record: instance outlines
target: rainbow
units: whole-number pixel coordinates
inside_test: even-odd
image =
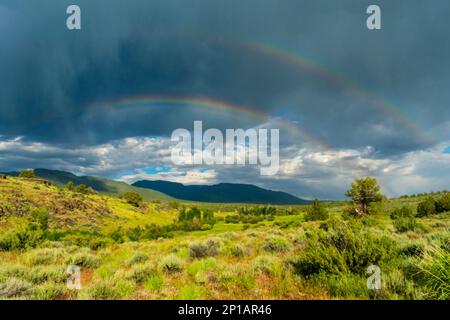
[[[428,144],[433,145],[438,142],[426,129],[422,128],[412,119],[403,113],[401,109],[384,98],[372,92],[346,77],[330,69],[323,66],[316,62],[301,55],[269,43],[262,42],[235,40],[237,39],[222,39],[225,44],[237,46],[257,53],[262,54],[282,62],[310,72],[326,79],[337,86],[351,91],[365,98],[387,115],[406,128],[415,135],[415,137]]]
[[[131,108],[140,107],[144,108],[179,107],[185,107],[205,109],[209,111],[215,110],[225,112],[235,112],[263,122],[269,121],[273,124],[285,129],[292,134],[306,140],[323,149],[328,150],[332,148],[326,142],[304,129],[290,122],[279,117],[271,117],[264,113],[257,111],[252,108],[245,106],[231,103],[220,100],[203,97],[189,97],[155,96],[149,97],[140,97],[126,98],[113,101],[90,105],[88,108]]]
[[[247,116],[263,123],[269,121],[280,129],[284,128],[287,131],[292,135],[299,138],[301,142],[305,142],[310,143],[320,150],[326,152],[334,149],[324,141],[313,134],[298,126],[288,121],[278,117],[272,117],[266,114],[245,106],[235,104],[205,97],[179,97],[153,96],[151,97],[140,97],[126,98],[97,104],[93,104],[87,107],[89,108],[160,108],[183,107],[206,109],[208,111],[235,112],[239,114]],[[349,159],[340,159],[340,164],[353,170],[359,170],[363,168],[353,161]]]

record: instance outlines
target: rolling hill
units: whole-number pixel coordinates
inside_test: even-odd
[[[66,171],[52,170],[39,168],[34,170],[37,177],[47,180],[56,185],[61,186],[65,185],[67,182],[72,181],[75,185],[84,184],[90,187],[100,193],[117,196],[129,191],[134,191],[140,194],[146,201],[159,200],[176,200],[169,196],[157,191],[135,187],[122,182],[98,177],[88,176],[78,176]],[[13,176],[18,176],[18,172],[7,172],[6,175]]]
[[[311,203],[310,201],[299,198],[287,193],[283,192],[264,189],[251,184],[242,184],[222,183],[214,185],[187,185],[166,181],[149,181],[145,180],[136,182],[132,185],[122,182],[104,178],[91,176],[78,176],[70,172],[38,168],[34,170],[37,177],[47,180],[56,185],[63,186],[71,180],[75,185],[83,184],[88,186],[100,193],[109,195],[118,196],[128,191],[134,191],[140,194],[146,201],[159,200],[164,200],[169,201],[178,199],[188,201],[211,203],[240,203],[261,204],[284,205],[299,205]],[[5,172],[6,175],[16,177],[20,172]]]
[[[214,185],[186,185],[165,181],[150,181],[144,180],[133,183],[133,186],[158,191],[178,199],[193,201],[204,202],[237,203],[247,203],[264,204],[283,205],[308,204],[308,200],[301,199],[284,192],[274,191],[261,188],[253,185],[245,184],[240,184],[222,183]]]

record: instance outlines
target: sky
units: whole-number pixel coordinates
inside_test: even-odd
[[[377,1],[355,0],[332,1],[318,0],[151,0],[107,0],[57,0],[0,0],[0,171],[42,168],[65,170],[84,175],[95,175],[131,182],[142,179],[175,181],[187,184],[248,183],[306,198],[341,199],[355,177],[374,176],[388,197],[450,188],[450,39],[448,31],[449,0],[435,0],[431,4],[420,0]],[[171,162],[171,133],[178,128],[192,129],[194,120],[202,120],[204,128],[276,128],[280,130],[280,170],[276,176],[261,176],[257,166],[192,165],[178,167]],[[80,5],[82,30],[69,31],[66,27],[66,8],[72,4]],[[372,3],[381,7],[382,30],[366,29],[366,9]],[[195,104],[202,99],[208,104]]]

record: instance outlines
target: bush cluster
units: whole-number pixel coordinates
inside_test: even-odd
[[[450,211],[450,192],[445,192],[440,198],[436,199],[430,196],[418,204],[417,211],[417,217],[423,217],[436,214]]]
[[[183,270],[183,264],[184,266],[183,260],[178,257],[177,256],[172,254],[167,256],[162,259],[159,265],[162,270],[166,273],[170,274],[180,272]]]
[[[34,230],[28,227],[22,228],[15,231],[11,231],[0,236],[0,251],[4,251],[19,250],[36,247],[39,244],[45,239],[43,231],[39,230]]]
[[[289,251],[290,247],[290,242],[285,238],[281,236],[273,236],[268,238],[267,238],[263,246],[263,250],[270,252],[285,252]]]
[[[257,224],[267,220],[268,221],[272,221],[276,218],[274,217],[277,212],[276,208],[268,206],[262,207],[255,207],[247,208],[245,207],[238,210],[237,214],[229,215],[225,218],[225,222],[228,223],[239,224],[237,223],[250,224]]]
[[[329,215],[327,210],[324,206],[320,201],[316,199],[308,209],[305,215],[305,221],[311,221],[324,220],[328,219]]]
[[[393,224],[397,232],[404,233],[402,232],[415,231],[421,229],[421,225],[417,221],[413,212],[411,208],[404,206],[403,207],[394,209],[391,213],[391,219],[393,219]]]
[[[133,191],[129,191],[122,195],[122,196],[127,202],[128,203],[135,207],[139,207],[141,204],[143,200],[142,196],[139,194]]]
[[[220,247],[220,243],[217,240],[213,239],[207,239],[209,240],[191,243],[189,246],[189,256],[192,258],[201,258],[213,256],[217,255],[219,252]]]
[[[304,250],[291,262],[296,272],[305,276],[309,276],[323,272],[328,274],[351,273],[364,274],[369,264],[378,264],[382,263],[387,259],[392,259],[395,251],[395,243],[389,238],[385,236],[374,235],[364,230],[361,223],[353,221],[342,221],[329,227],[327,232],[322,230],[317,233],[308,233],[308,237]]]
[[[439,248],[432,248],[425,253],[425,257],[421,264],[419,264],[420,275],[419,281],[423,283],[427,291],[427,298],[431,299],[450,300],[450,252]]]

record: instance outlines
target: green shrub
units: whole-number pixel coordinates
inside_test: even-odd
[[[399,270],[393,270],[390,272],[386,272],[382,278],[382,287],[379,293],[379,299],[405,299],[412,300],[417,298],[417,294],[416,289],[413,282],[406,279],[403,273]]]
[[[87,186],[83,184],[79,184],[81,185],[77,185],[74,190],[75,192],[83,194],[87,194],[91,193],[91,189]]]
[[[145,285],[145,288],[153,292],[158,292],[163,288],[164,284],[164,279],[159,275],[153,275],[155,276],[151,276],[147,281]]]
[[[336,247],[329,247],[324,243],[316,241],[313,247],[313,241],[310,241],[305,249],[305,251],[292,261],[292,264],[296,273],[303,275],[307,277],[314,274],[318,274],[322,271],[329,274],[345,273],[349,269],[346,262],[344,254],[340,252]]]
[[[356,211],[356,209],[354,205],[348,205],[342,209],[342,217],[347,220],[351,218],[358,217],[361,215]]]
[[[389,238],[385,236],[374,235],[362,229],[362,224],[350,221],[347,222],[341,221],[341,223],[330,228],[328,232],[320,231],[316,234],[312,233],[306,233],[307,239],[306,245],[303,251],[291,262],[296,272],[305,276],[316,274],[323,272],[329,274],[350,273],[364,274],[367,267],[371,264],[376,264],[378,265],[388,259],[392,259],[395,251],[395,243]]]
[[[227,232],[220,234],[220,237],[225,239],[234,240],[239,240],[241,236],[240,233],[231,231]]]
[[[223,249],[223,252],[228,255],[233,257],[237,257],[238,258],[243,257],[249,254],[249,249],[243,245],[237,244],[235,245],[228,246]]]
[[[49,211],[47,207],[42,207],[37,209],[36,209],[31,212],[30,221],[30,223],[38,229],[45,231],[48,229],[49,222],[49,218],[50,216]]]
[[[114,300],[119,298],[118,294],[114,288],[114,284],[110,281],[103,281],[95,283],[88,289],[88,295],[89,299],[96,300]]]
[[[180,272],[183,270],[183,264],[184,266],[183,260],[172,254],[167,256],[162,259],[159,265],[162,270],[166,273],[170,274]]]
[[[37,286],[33,288],[32,297],[32,299],[37,300],[55,300],[61,298],[64,292],[64,289],[63,285],[50,282],[48,282]]]
[[[279,259],[278,260],[275,256],[267,255],[260,255],[255,258],[251,266],[251,270],[254,272],[259,273],[263,273],[272,276],[276,276],[281,274],[282,272],[282,267],[281,267]]]
[[[418,230],[422,227],[421,226],[414,217],[406,217],[402,218],[397,218],[397,219],[393,221],[394,226],[397,232],[401,233],[410,231],[414,231]]]
[[[209,258],[196,261],[195,260],[192,264],[191,263],[187,269],[187,273],[192,276],[194,276],[198,273],[200,272],[204,272],[214,270],[217,266],[217,262],[215,258]]]
[[[133,265],[145,262],[149,259],[149,256],[145,253],[141,252],[137,252],[127,261],[127,265],[129,266],[133,266]]]
[[[127,274],[127,280],[131,280],[138,284],[143,282],[145,281],[151,276],[156,274],[156,271],[154,267],[149,265],[135,265]]]
[[[143,200],[143,199],[141,195],[133,191],[128,191],[130,192],[127,192],[122,196],[127,202],[128,203],[138,208]]]
[[[35,247],[39,244],[44,240],[44,236],[42,230],[33,230],[29,228],[23,228],[16,231],[9,232],[5,234],[0,236],[0,251],[7,251],[18,250]]]
[[[343,222],[341,219],[335,216],[333,216],[331,217],[325,221],[321,222],[319,228],[324,230],[327,231],[332,229],[339,228],[339,227]],[[315,235],[315,232],[312,230],[305,230],[305,236],[309,236],[308,237]],[[352,221],[348,222],[351,223],[351,222]]]
[[[244,290],[253,290],[256,284],[256,280],[253,272],[248,272],[247,268],[240,266],[228,265],[224,270],[219,276],[219,282],[227,286],[236,286]]]
[[[173,253],[180,258],[185,259],[189,257],[189,251],[188,246],[183,244],[183,245],[178,246],[174,247],[171,249],[171,253]]]
[[[420,217],[424,217],[430,215],[436,214],[437,213],[436,208],[436,202],[432,197],[428,197],[428,198],[418,204],[417,211],[417,216]]]
[[[198,208],[194,207],[187,210],[185,209],[187,208],[182,208],[179,213],[178,217],[179,221],[192,221],[195,219],[201,220],[201,212]]]
[[[124,241],[125,235],[123,230],[122,227],[118,227],[118,228],[112,231],[108,236],[114,241],[118,243],[123,243]]]
[[[1,235],[0,236],[0,251],[8,251],[13,250],[17,248],[19,248],[20,244],[19,238],[17,237],[15,233],[11,232]]]
[[[408,244],[404,246],[399,249],[399,254],[406,257],[421,257],[423,254],[425,249],[425,245],[422,243],[408,243]]]
[[[70,191],[73,191],[74,189],[74,183],[72,181],[68,181],[66,184],[66,189]]]
[[[439,198],[436,202],[436,209],[438,213],[446,212],[450,211],[450,192],[447,192]]]
[[[24,178],[31,179],[36,178],[36,176],[34,170],[22,170],[19,175],[19,177]]]
[[[27,252],[24,256],[24,260],[27,264],[32,266],[41,265],[47,265],[54,264],[58,262],[63,259],[64,253],[61,249],[57,248],[40,248]]]
[[[238,214],[235,214],[226,216],[225,221],[227,223],[231,223],[235,224],[239,223],[243,223],[245,228],[244,230],[248,228],[245,225],[250,224],[257,224],[265,220],[269,221],[273,221],[275,219],[274,216],[277,212],[276,208],[272,207],[265,207],[251,208],[245,207],[239,209]]]
[[[90,268],[94,268],[98,266],[100,262],[100,259],[86,252],[79,252],[71,256],[66,259],[66,264],[75,265],[82,267]]]
[[[379,219],[373,215],[366,215],[368,216],[364,216],[361,220],[361,223],[366,227],[372,227],[379,226]]]
[[[378,202],[376,202],[370,203],[369,208],[369,215],[375,216],[378,215],[384,215],[386,211],[385,209],[386,203],[386,198],[383,196],[382,200]]]
[[[113,278],[111,279],[98,281],[93,284],[87,291],[87,298],[93,300],[114,300],[126,298],[130,296],[134,292],[136,288],[135,284],[133,282],[122,279]]]
[[[271,252],[286,252],[290,250],[290,242],[285,238],[281,236],[272,236],[265,240],[265,242],[263,246],[263,250]]]
[[[265,207],[243,207],[239,209],[239,215],[256,216],[272,216],[276,214],[277,210],[275,207],[267,206],[263,206]]]
[[[226,215],[225,221],[226,223],[230,223],[237,224],[240,222],[240,218],[239,215],[228,215],[227,217]]]
[[[214,212],[208,209],[200,210],[195,207],[187,209],[183,207],[179,212],[178,217],[178,224],[182,229],[186,231],[201,230],[210,230],[217,220],[214,216]]]
[[[197,300],[204,299],[204,297],[206,293],[206,289],[200,286],[185,286],[180,289],[178,295],[177,294],[177,299],[184,300]]]
[[[2,264],[4,265],[0,265],[0,283],[4,282],[10,278],[25,278],[28,272],[28,268],[24,267],[25,266],[14,265],[10,265]]]
[[[115,242],[111,239],[106,237],[102,237],[92,236],[87,245],[91,250],[97,250],[105,248],[112,245]]]
[[[431,299],[448,300],[450,299],[450,252],[444,250],[440,248],[433,248],[425,253],[424,258],[421,264],[419,264],[419,268],[421,271],[421,279],[424,284],[427,291],[427,298]]]
[[[39,267],[28,269],[26,274],[22,277],[34,284],[40,284],[48,281],[58,283],[63,283],[67,278],[67,274],[64,266],[46,266],[44,267]]]
[[[220,244],[217,240],[213,239],[208,239],[207,241],[191,243],[189,246],[189,256],[192,258],[201,258],[213,256],[217,255],[219,252]]]
[[[21,279],[15,278],[8,278],[5,283],[1,283],[0,286],[0,298],[13,298],[26,297],[30,295],[32,286],[28,281],[25,281]]]
[[[305,215],[305,221],[311,221],[324,220],[328,219],[329,215],[327,210],[322,204],[319,200],[316,199],[308,209],[306,214]]]
[[[193,278],[196,284],[205,284],[213,279],[216,279],[215,273],[218,269],[216,258],[210,258],[199,260],[194,261],[193,263],[189,265],[187,269],[187,273]]]
[[[391,213],[390,217],[394,220],[396,219],[403,218],[410,218],[414,217],[414,214],[411,208],[404,206],[403,207],[394,209]]]
[[[322,273],[313,277],[312,281],[316,286],[321,287],[321,286],[325,287],[332,296],[336,298],[350,299],[361,298],[369,298],[369,291],[367,287],[367,280],[365,276],[346,273],[335,275]]]

